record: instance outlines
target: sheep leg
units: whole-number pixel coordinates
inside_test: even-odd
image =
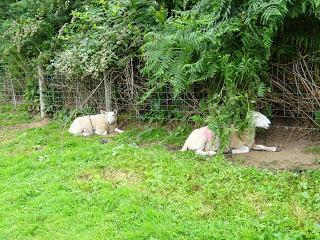
[[[250,151],[249,147],[245,146],[243,146],[237,149],[232,149],[232,154],[236,154],[247,153]]]
[[[256,145],[255,143],[252,147],[253,150],[260,151],[276,152],[277,151],[277,147],[267,147],[263,145]]]
[[[216,152],[214,151],[208,151],[208,155],[211,156],[217,155],[216,154]]]
[[[90,136],[91,135],[86,129],[82,131],[84,132],[82,133],[84,137],[85,136]]]
[[[187,151],[188,149],[186,145],[184,145],[182,149],[179,151]]]
[[[203,156],[213,156],[217,153],[214,151],[210,151],[196,150],[196,153]]]
[[[202,150],[196,150],[196,154],[203,155],[201,156],[206,156],[207,154],[207,152],[205,152]]]
[[[115,128],[115,132],[121,133],[125,132],[124,131],[117,128]]]
[[[108,134],[108,132],[106,131],[101,130],[97,130],[96,129],[95,134],[102,136],[104,136]]]

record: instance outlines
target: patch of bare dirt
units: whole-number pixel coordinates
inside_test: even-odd
[[[17,131],[22,130],[24,130],[32,128],[37,128],[42,127],[48,124],[49,123],[49,119],[45,119],[37,121],[36,121],[29,123],[19,124],[12,126],[0,126],[0,141],[2,142],[6,141],[7,142],[13,140],[15,137],[15,135],[11,133],[19,132]]]
[[[170,144],[171,145],[167,145],[167,149],[170,151],[177,151],[181,150],[182,146],[178,146]]]
[[[46,118],[41,120],[31,122],[31,123],[18,124],[13,126],[0,126],[0,130],[8,129],[17,130],[24,129],[37,128],[45,126],[49,123],[49,119]]]
[[[138,183],[140,181],[140,177],[136,174],[128,171],[121,170],[110,168],[105,168],[102,173],[102,177],[106,180],[116,184],[121,183],[125,183],[129,185],[133,185]]]
[[[239,162],[245,165],[277,170],[289,170],[294,171],[312,169],[320,169],[320,154],[314,153],[309,153],[305,150],[315,146],[320,148],[320,135],[309,130],[303,130],[296,128],[273,127],[273,128],[262,132],[258,132],[256,138],[256,143],[268,146],[279,146],[279,152],[275,152],[251,151],[247,154],[235,155],[230,158],[231,161]]]
[[[85,173],[81,173],[78,177],[79,179],[85,182],[90,182],[88,181],[92,180],[93,177],[89,174],[91,173],[89,173],[83,172]]]

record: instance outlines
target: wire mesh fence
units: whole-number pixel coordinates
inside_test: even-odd
[[[200,112],[199,107],[200,102],[207,94],[202,87],[196,86],[178,97],[174,97],[174,94],[170,86],[165,86],[160,90],[154,92],[144,100],[142,99],[147,89],[143,78],[138,78],[135,80],[129,81],[121,75],[116,75],[112,80],[112,89],[111,104],[118,112],[123,113],[142,120],[189,120],[191,116]],[[76,109],[83,113],[95,113],[106,109],[107,100],[105,83],[102,78],[97,80],[87,79],[82,79],[79,81],[71,81],[61,76],[45,76],[45,97],[46,113],[50,116],[62,110],[71,111]],[[11,80],[6,74],[2,74],[0,80],[0,100],[2,103],[11,103],[15,105],[22,104],[39,106],[39,101],[31,103],[31,99],[38,99],[39,92],[35,92],[30,98],[26,92],[27,87],[24,79],[15,79],[15,82],[11,82]],[[39,111],[39,108],[32,110]]]
[[[1,71],[1,68],[0,71],[0,103],[10,103],[14,105],[15,106],[24,102],[25,82],[23,79],[16,79],[12,78],[8,75]]]
[[[159,90],[154,92],[143,101],[143,97],[147,90],[146,81],[132,71],[110,74],[112,85],[111,96],[106,96],[106,83],[103,78],[94,80],[89,78],[73,81],[62,76],[45,76],[45,101],[47,114],[51,115],[62,110],[72,111],[78,109],[82,113],[96,113],[107,108],[108,97],[111,101],[111,105],[121,113],[125,113],[129,116],[144,120],[190,120],[192,116],[203,113],[201,105],[205,105],[206,99],[213,87],[208,84],[201,84],[195,85],[190,89],[177,97],[174,96],[173,89],[169,86],[164,86]],[[270,67],[269,85],[272,90],[258,102],[258,109],[271,117],[285,119],[281,123],[285,125],[293,121],[301,127],[319,128],[320,122],[320,86],[319,65],[311,56],[306,56],[292,62],[283,64],[273,62]],[[1,69],[0,74],[0,102],[5,103],[11,103],[15,105],[24,103],[30,105],[30,101],[38,98],[38,92],[31,92],[34,86],[28,86],[26,79],[13,79]],[[40,102],[34,101],[31,110],[35,112],[40,111],[37,107]]]
[[[267,111],[274,117],[285,119],[288,121],[294,120],[302,125],[318,128],[320,127],[320,74],[319,76],[320,68],[319,61],[310,55],[307,55],[291,62],[281,64],[279,63],[275,63],[271,64],[271,69],[269,79],[269,86],[271,87],[271,91],[263,98],[259,102],[259,108]]]
[[[193,115],[199,113],[199,100],[204,98],[205,92],[196,90],[196,87],[176,98],[175,98],[171,87],[165,86],[159,91],[154,92],[144,100],[142,100],[147,88],[141,80],[138,82],[128,82],[119,77],[112,80],[112,88],[111,105],[119,112],[125,113],[133,117],[144,120],[148,119],[159,120],[187,120]],[[85,79],[81,81],[71,83],[67,80],[60,77],[50,78],[46,78],[46,99],[47,111],[51,113],[64,109],[70,110],[77,109],[81,109],[91,113],[106,109],[107,99],[105,88],[105,84],[103,80],[92,81],[91,79]]]

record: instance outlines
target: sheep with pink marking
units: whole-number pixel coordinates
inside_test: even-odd
[[[247,153],[252,149],[253,150],[273,152],[277,152],[277,147],[269,147],[255,144],[255,128],[260,128],[267,129],[271,126],[271,122],[266,116],[259,112],[253,112],[253,118],[252,116],[253,124],[254,128],[246,131],[239,136],[236,131],[232,131],[230,140],[228,145],[224,152],[232,151],[232,154]],[[196,129],[192,132],[187,139],[181,151],[189,150],[194,151],[198,154],[205,156],[211,156],[215,155],[220,146],[220,142],[218,138],[211,129],[207,126],[200,128]]]
[[[193,130],[185,142],[185,143],[181,151],[184,151],[189,150],[194,151],[198,154],[203,155],[215,155],[216,153],[217,152],[213,151],[212,146],[213,132],[208,128],[210,127],[206,126],[201,128]]]

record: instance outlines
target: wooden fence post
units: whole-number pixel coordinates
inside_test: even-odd
[[[14,106],[15,109],[17,105],[17,99],[15,90],[15,86],[14,85],[12,76],[9,70],[7,69],[6,68],[6,73],[5,78],[9,79],[10,82],[8,83],[11,91],[12,97],[12,102]]]
[[[105,93],[105,97],[106,111],[112,111],[112,81],[109,74],[105,71],[104,71],[103,75],[104,83]]]
[[[15,109],[17,105],[17,102],[15,90],[12,78],[10,76],[10,84],[12,95],[12,99],[14,107]]]
[[[39,89],[40,98],[39,96],[40,104],[40,113],[41,119],[45,118],[46,117],[45,108],[44,90],[45,86],[45,82],[44,75],[43,66],[39,64],[37,67],[38,71]]]

